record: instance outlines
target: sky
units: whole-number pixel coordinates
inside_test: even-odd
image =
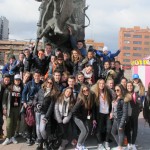
[[[87,28],[86,29],[85,33],[86,35],[85,39],[93,39],[97,42],[104,42],[106,46],[110,47],[109,48],[109,49],[114,50],[118,49],[118,35],[120,27],[125,27],[127,28],[136,26],[140,26],[144,28],[150,27],[150,16],[149,18],[150,10],[150,0],[103,0],[105,1],[99,0],[86,0],[87,5],[89,5],[89,10],[88,8],[87,13],[91,21],[91,25]],[[40,3],[34,0],[0,0],[0,16],[4,16],[9,20],[10,38],[10,39],[25,40],[35,39],[36,37],[36,33],[37,27],[36,25],[39,17],[39,13],[38,8],[40,4]]]

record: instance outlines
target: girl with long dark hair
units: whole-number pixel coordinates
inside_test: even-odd
[[[77,145],[75,150],[88,150],[84,147],[84,143],[87,137],[89,132],[88,121],[92,119],[92,111],[94,104],[95,99],[95,95],[92,91],[91,92],[89,87],[90,86],[82,84],[84,85],[81,86],[80,92],[78,96],[77,101],[73,109],[73,112],[74,120],[76,124],[80,130],[80,133],[78,139]]]
[[[124,135],[124,130],[126,121],[128,114],[128,101],[125,101],[124,99],[123,90],[121,85],[117,85],[116,87],[115,85],[116,98],[117,99],[113,100],[112,105],[112,112],[110,117],[113,118],[113,122],[112,131],[111,131],[114,138],[118,145],[117,150],[123,150],[123,149],[122,145],[123,147]]]
[[[129,101],[128,110],[128,120],[126,126],[126,132],[128,143],[128,149],[131,150],[131,149],[136,150],[135,142],[137,137],[138,127],[138,118],[139,114],[142,110],[142,102],[140,96],[135,92],[134,91],[134,86],[132,82],[130,81],[128,82],[127,83],[127,93],[125,97],[126,100]]]
[[[46,132],[46,126],[48,122],[51,122],[52,114],[53,116],[54,105],[56,100],[56,96],[57,96],[59,92],[58,91],[54,85],[54,81],[53,78],[49,78],[43,83],[42,87],[38,92],[34,99],[35,112],[36,126],[36,132],[38,140],[38,145],[37,150],[39,150],[43,149],[43,143],[45,143],[45,150],[48,150],[48,146],[47,137],[48,136]]]

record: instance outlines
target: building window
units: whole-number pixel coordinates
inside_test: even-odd
[[[133,56],[136,56],[141,57],[142,55],[138,53],[133,53]]]
[[[144,48],[144,51],[150,51],[150,48]]]
[[[133,47],[133,50],[142,50],[142,48],[140,47]]]
[[[130,50],[130,47],[126,47],[126,46],[122,49],[126,50]]]
[[[125,32],[124,37],[130,38],[132,36],[130,34],[126,33]]]
[[[130,56],[130,53],[124,53],[124,56]]]
[[[148,54],[144,54],[144,57],[148,57],[150,55]]]
[[[150,42],[144,42],[144,45],[150,45]]]
[[[142,38],[142,35],[133,35],[133,38]]]
[[[125,44],[129,44],[131,42],[127,40],[124,41]]]
[[[123,59],[123,62],[130,62],[130,59]]]
[[[145,35],[145,38],[150,38],[150,36],[149,35]]]
[[[142,41],[133,41],[133,44],[142,44]]]

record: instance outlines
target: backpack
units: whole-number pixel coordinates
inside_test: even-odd
[[[28,126],[34,126],[35,124],[35,119],[33,106],[27,106],[26,111],[25,120]]]

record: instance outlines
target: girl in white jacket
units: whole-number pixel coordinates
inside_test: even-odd
[[[55,116],[61,130],[62,134],[62,142],[58,150],[65,150],[65,148],[68,143],[68,138],[69,132],[68,134],[69,123],[72,116],[72,112],[71,111],[74,105],[73,93],[73,89],[69,87],[65,89],[58,99],[58,100],[55,105]]]

